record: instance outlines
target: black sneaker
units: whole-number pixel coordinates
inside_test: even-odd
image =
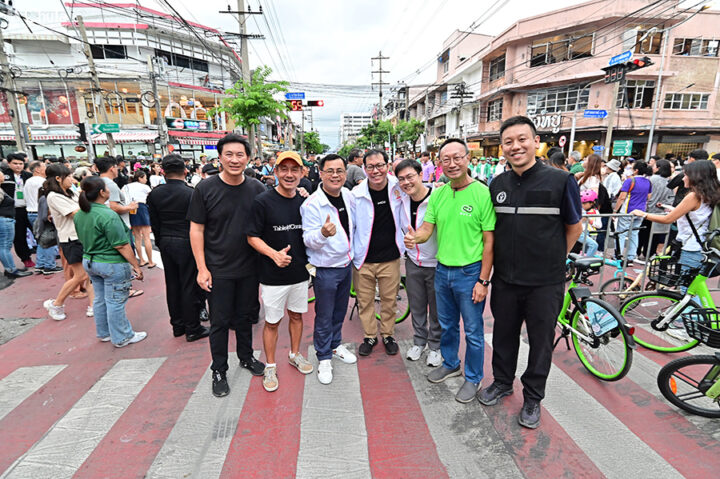
[[[210,332],[210,328],[200,326],[202,327],[197,331],[193,333],[187,333],[186,336],[186,341],[189,342],[193,342],[198,340],[209,336]]]
[[[247,369],[255,376],[263,376],[264,374],[265,364],[259,361],[253,357],[249,358],[251,359],[245,360],[240,360],[240,364],[243,368]]]
[[[27,270],[28,269],[23,270],[19,269],[17,271],[11,272],[6,271],[4,272],[4,276],[10,279],[15,279],[32,275],[33,273]]]
[[[383,338],[383,342],[385,349],[386,353],[389,355],[396,355],[400,349],[392,336],[388,336],[388,337]]]
[[[491,406],[496,405],[501,398],[511,395],[513,391],[512,387],[498,384],[497,382],[493,382],[490,386],[477,392],[476,397],[480,403],[486,406]]]
[[[518,417],[518,422],[521,426],[532,429],[536,429],[540,424],[540,420],[541,410],[539,402],[526,399]]]
[[[50,275],[64,271],[63,270],[63,268],[58,266],[53,266],[55,267],[47,268],[42,268],[41,270],[43,275]]]
[[[213,395],[217,397],[223,397],[229,394],[230,390],[227,380],[225,372],[213,371],[212,374],[213,381],[212,388]]]
[[[365,338],[363,342],[358,349],[358,353],[362,356],[368,356],[372,351],[374,347],[377,343],[377,338]]]

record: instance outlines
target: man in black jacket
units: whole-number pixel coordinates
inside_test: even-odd
[[[27,230],[32,228],[27,215],[26,204],[23,192],[25,181],[32,177],[31,173],[25,170],[25,153],[10,153],[7,157],[9,168],[3,170],[4,179],[2,185],[3,190],[15,200],[15,230],[14,245],[16,254],[21,260],[26,268],[34,267],[35,263],[31,259],[31,252],[27,242]]]
[[[200,313],[204,299],[195,280],[197,271],[190,244],[189,233],[190,226],[186,217],[193,191],[185,182],[185,165],[180,155],[170,154],[163,159],[162,164],[167,183],[158,186],[148,195],[147,202],[155,241],[160,250],[164,268],[166,287],[166,298],[174,337],[185,336],[188,343],[209,336],[209,329],[200,325]]]

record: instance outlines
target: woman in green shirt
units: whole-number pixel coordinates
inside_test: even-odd
[[[110,194],[102,178],[92,176],[82,179],[79,203],[80,209],[73,218],[78,238],[83,246],[83,266],[88,273],[95,289],[94,310],[97,336],[102,342],[111,341],[117,348],[141,341],[148,335],[144,332],[134,332],[126,314],[125,305],[129,296],[133,270],[137,279],[142,280],[143,275],[129,243],[129,230],[118,215],[104,204],[109,200]]]

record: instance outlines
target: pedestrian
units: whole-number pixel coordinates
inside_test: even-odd
[[[200,324],[200,315],[204,307],[205,298],[196,281],[197,271],[190,243],[190,224],[186,217],[194,190],[184,182],[185,167],[181,157],[176,154],[171,154],[162,159],[162,165],[166,178],[166,184],[160,185],[147,195],[147,207],[152,231],[161,256],[165,280],[166,300],[174,338],[185,336],[187,342],[193,342],[208,336],[211,331]]]
[[[36,230],[36,222],[38,219],[38,205],[39,193],[46,180],[46,166],[44,162],[38,161],[30,162],[29,169],[33,176],[26,181],[24,187],[23,191],[26,202],[26,207],[29,221],[32,227],[34,233]],[[63,267],[58,267],[56,263],[56,257],[58,254],[58,249],[57,245],[48,247],[47,248],[38,243],[36,249],[36,272],[48,275],[63,271]],[[51,165],[60,163],[49,163]]]
[[[138,205],[136,210],[131,210],[129,215],[131,230],[135,240],[136,250],[140,266],[148,266],[148,268],[153,268],[157,265],[152,261],[152,242],[150,236],[151,226],[147,202],[147,197],[152,190],[148,184],[148,176],[144,170],[138,170],[133,174],[132,181],[125,186],[122,191],[127,200]],[[143,259],[143,245],[148,260]]]
[[[333,378],[332,358],[336,358],[345,363],[351,364],[357,362],[357,357],[342,344],[342,327],[347,310],[352,279],[352,264],[355,221],[355,198],[348,189],[342,187],[346,182],[346,162],[340,155],[328,154],[320,161],[319,168],[322,181],[319,188],[306,200],[301,207],[303,238],[309,260],[316,270],[313,285],[315,297],[315,315],[313,341],[318,361],[318,379],[321,384],[329,384]]]
[[[583,167],[582,160],[582,154],[576,150],[571,152],[568,158],[569,172],[574,175],[578,173],[583,173],[585,168]]]
[[[435,231],[427,241],[407,250],[405,263],[406,273],[406,287],[414,331],[413,346],[406,352],[406,358],[412,361],[418,361],[426,349],[429,349],[426,361],[427,366],[437,367],[441,365],[442,359],[440,349],[441,327],[438,320],[434,282],[437,263],[437,235]],[[404,193],[401,198],[403,214],[401,220],[403,231],[408,231],[408,226],[417,229],[423,223],[431,195],[434,190],[431,182],[428,187],[422,180],[422,165],[414,160],[405,160],[397,166],[396,175],[400,187]]]
[[[2,198],[0,201],[0,260],[4,269],[4,276],[11,280],[26,276],[33,275],[30,271],[17,269],[12,252],[13,241],[15,233],[15,212],[14,199],[3,188],[0,192]]]
[[[444,170],[450,181],[431,196],[422,224],[417,230],[409,226],[404,245],[411,251],[417,244],[426,243],[437,228],[438,263],[435,275],[435,288],[439,322],[442,329],[440,347],[443,359],[442,365],[426,376],[430,382],[439,383],[451,377],[463,375],[458,354],[460,339],[460,320],[462,316],[466,345],[464,368],[465,381],[454,397],[458,402],[468,403],[474,399],[483,378],[484,348],[484,328],[482,316],[488,291],[489,280],[493,265],[493,254],[495,215],[487,186],[468,176],[469,150],[464,140],[450,138],[442,144],[438,153]]]
[[[120,155],[116,155],[116,162],[118,169],[118,175],[114,180],[117,185],[121,190],[130,182],[130,178],[127,172],[125,158]]]
[[[393,356],[400,350],[393,336],[396,316],[397,295],[400,279],[400,257],[404,250],[402,239],[403,234],[399,224],[399,204],[400,192],[396,190],[397,180],[392,176],[388,176],[388,157],[385,151],[371,149],[366,152],[363,159],[368,178],[352,191],[356,205],[356,230],[353,240],[354,262],[353,282],[357,297],[359,315],[364,331],[364,339],[358,351],[361,356],[368,356],[376,345],[378,328],[375,310],[376,284],[380,299],[380,332],[386,353]]]
[[[256,253],[248,244],[246,235],[254,199],[267,188],[257,180],[245,177],[244,172],[251,154],[250,144],[243,137],[230,133],[218,141],[217,149],[222,167],[221,172],[200,182],[194,190],[187,216],[190,223],[190,240],[198,271],[197,282],[202,289],[209,293],[210,343],[212,362],[213,393],[217,398],[229,394],[230,390],[227,380],[228,360],[228,337],[230,328],[235,329],[237,352],[241,367],[248,369],[253,375],[263,376],[265,365],[253,357],[251,316],[258,297],[258,282],[256,264]]]
[[[47,208],[57,231],[58,241],[67,265],[69,273],[62,287],[55,297],[44,302],[44,306],[48,311],[50,317],[55,320],[66,320],[64,305],[67,298],[82,285],[87,281],[88,275],[83,266],[83,246],[80,242],[75,228],[74,217],[79,210],[78,196],[72,192],[73,177],[70,170],[60,163],[52,163],[47,168],[47,179],[44,184],[42,194],[46,200]],[[87,284],[86,291],[89,303],[86,310],[86,317],[94,317],[94,292],[92,284]]]
[[[348,155],[346,179],[345,187],[351,190],[367,177],[363,169],[363,154],[361,149],[352,149]]]
[[[142,281],[143,274],[129,243],[129,230],[123,221],[105,204],[109,199],[111,194],[106,181],[91,175],[82,181],[79,203],[80,210],[74,215],[73,219],[78,238],[83,248],[83,266],[89,275],[95,292],[93,307],[97,337],[103,342],[111,341],[118,348],[139,342],[146,338],[147,332],[134,331],[127,317],[125,306],[129,297],[133,272],[136,279]]]
[[[152,163],[150,168],[150,172],[149,183],[151,188],[155,188],[161,184],[165,184],[166,180],[162,173],[161,165],[158,163]]]
[[[672,205],[674,198],[674,193],[667,186],[672,170],[671,163],[667,160],[656,158],[648,169],[648,174],[653,173],[649,177],[652,187],[651,194],[647,204],[647,214],[664,214],[665,210],[662,205]],[[643,219],[638,238],[638,255],[634,261],[643,264],[655,254],[662,254],[664,239],[670,230],[670,224],[654,224],[647,219]]]
[[[302,236],[302,223],[300,208],[304,200],[297,190],[303,170],[303,161],[295,151],[285,151],[278,156],[275,168],[278,185],[256,197],[252,206],[252,217],[248,229],[248,243],[260,254],[259,269],[260,291],[264,306],[265,318],[263,333],[263,345],[266,358],[263,386],[267,392],[274,392],[279,386],[275,354],[277,346],[279,324],[287,311],[289,319],[288,326],[290,338],[289,363],[303,374],[310,374],[314,368],[301,354],[300,347],[303,325],[302,313],[307,312],[309,275],[306,267],[307,257]]]
[[[627,215],[634,210],[646,211],[648,202],[652,193],[652,184],[646,176],[648,169],[647,164],[643,161],[639,160],[632,163],[632,174],[624,181],[616,201],[615,212]],[[626,260],[631,263],[636,257],[638,245],[639,229],[643,218],[630,216],[620,216],[617,220],[617,228],[619,244],[619,250],[615,252],[618,257],[626,252],[625,244],[628,243]]]
[[[274,154],[271,154],[269,158],[267,163],[263,166],[260,172],[261,176],[260,180],[269,188],[274,187],[277,183],[277,178],[276,180],[274,169],[275,171],[276,158]]]
[[[9,168],[3,169],[4,179],[2,185],[4,191],[14,199],[15,215],[15,230],[13,243],[15,248],[15,252],[22,262],[25,269],[36,266],[31,257],[31,251],[27,241],[27,232],[31,225],[27,214],[26,203],[23,190],[25,182],[31,178],[32,174],[25,170],[25,153],[10,153],[7,157]]]
[[[494,319],[492,368],[495,382],[478,393],[478,401],[487,406],[495,405],[503,397],[512,394],[518,356],[522,323],[526,324],[529,346],[528,365],[521,378],[524,400],[517,422],[524,427],[537,428],[540,423],[540,403],[545,395],[545,386],[551,363],[556,320],[562,306],[565,284],[566,257],[581,233],[582,210],[578,185],[571,173],[548,167],[536,159],[536,151],[541,143],[534,124],[528,117],[514,116],[502,123],[500,130],[502,150],[509,159],[512,170],[493,181],[490,189],[497,216],[495,231],[494,272],[492,279],[491,309]]]
[[[308,191],[310,193],[314,192],[317,188],[320,182],[320,176],[317,162],[315,154],[308,154],[308,162],[310,163],[309,167],[308,178],[312,185],[312,191]]]

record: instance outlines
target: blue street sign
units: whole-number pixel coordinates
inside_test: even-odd
[[[602,145],[597,145],[592,147],[593,151],[595,151],[599,152],[603,151],[605,147]]]
[[[625,62],[630,60],[631,59],[633,54],[632,51],[626,51],[618,55],[614,56],[610,59],[609,64],[610,66]]]
[[[303,92],[287,92],[289,93],[285,93],[285,96],[286,100],[301,100],[305,99],[305,93]]]
[[[609,113],[605,110],[597,109],[586,109],[583,113],[583,117],[586,118],[605,118],[608,114]]]

